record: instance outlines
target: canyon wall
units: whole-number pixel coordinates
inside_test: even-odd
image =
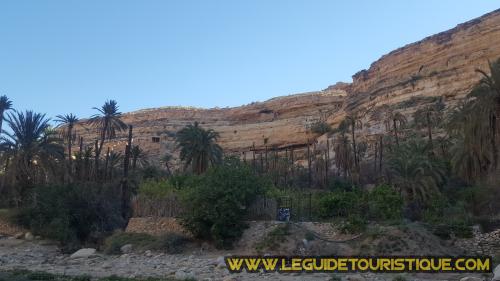
[[[310,125],[320,119],[325,120],[334,127],[350,112],[358,111],[364,114],[364,126],[360,134],[365,137],[384,132],[383,115],[387,109],[398,110],[409,116],[417,108],[439,98],[450,108],[463,98],[481,77],[474,69],[487,70],[488,60],[500,59],[500,9],[481,17],[459,25],[453,29],[434,35],[391,52],[385,55],[371,65],[369,69],[360,71],[353,76],[353,83],[338,83],[321,91],[275,98],[270,100],[232,108],[218,108],[208,109],[169,107],[142,110],[123,114],[123,121],[134,126],[134,144],[139,145],[149,153],[152,159],[158,159],[167,152],[175,154],[175,133],[187,124],[197,121],[204,127],[213,129],[220,133],[219,144],[228,152],[243,153],[253,149],[260,150],[270,147],[282,148],[291,147],[304,147],[307,143],[316,142],[320,148],[328,137],[315,135],[309,129]],[[97,134],[83,121],[76,134],[83,136],[86,144],[91,145]],[[117,138],[109,143],[112,149],[122,151],[126,140],[125,133],[120,133]]]

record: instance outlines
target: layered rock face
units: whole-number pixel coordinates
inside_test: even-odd
[[[253,149],[260,150],[270,147],[282,148],[287,146],[302,145],[308,141],[312,141],[316,136],[309,131],[309,126],[320,118],[340,111],[346,97],[348,93],[340,86],[321,91],[275,98],[264,102],[257,102],[247,105],[233,108],[211,109],[168,107],[142,110],[124,114],[121,120],[133,126],[133,144],[138,145],[154,158],[158,158],[167,153],[175,153],[175,133],[189,123],[199,122],[202,127],[212,129],[221,134],[218,143],[224,148],[225,152],[241,152]],[[82,136],[86,145],[92,145],[98,134],[84,121],[82,125],[77,128],[77,135]],[[126,143],[126,134],[123,132],[118,134],[117,138],[108,143],[111,148],[118,151],[122,151]]]
[[[355,111],[363,112],[365,127],[359,134],[366,136],[385,132],[382,112],[392,109],[410,115],[416,108],[441,97],[449,109],[462,99],[481,77],[474,69],[488,70],[487,63],[500,57],[500,9],[460,25],[452,29],[429,37],[396,50],[384,56],[372,64],[369,69],[360,71],[354,75],[352,84],[338,83],[322,91],[286,96],[238,107],[205,109],[168,107],[142,110],[124,114],[123,121],[134,126],[134,144],[139,145],[157,160],[161,155],[175,151],[174,134],[187,124],[197,121],[203,127],[213,129],[220,133],[219,144],[228,152],[247,152],[253,149],[297,147],[316,140],[321,144],[327,137],[321,137],[310,132],[309,126],[318,120],[325,120],[335,127],[345,115]],[[86,144],[90,145],[97,136],[95,130],[91,129],[83,122],[84,126],[77,129],[77,134],[82,136]],[[126,140],[125,133],[119,133],[118,138],[108,143],[112,148],[122,151]]]

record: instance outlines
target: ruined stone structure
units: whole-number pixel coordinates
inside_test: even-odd
[[[312,123],[321,118],[334,127],[351,111],[360,111],[364,113],[363,121],[364,125],[359,135],[369,140],[372,136],[386,131],[383,120],[383,116],[387,109],[397,110],[409,116],[417,108],[438,98],[442,98],[448,110],[461,100],[481,77],[474,69],[487,69],[488,60],[500,59],[500,9],[460,25],[454,28],[400,48],[385,55],[371,65],[369,69],[360,71],[354,75],[352,83],[338,83],[321,91],[275,98],[264,102],[257,102],[239,107],[206,109],[166,107],[142,110],[124,114],[123,120],[134,126],[134,142],[150,153],[152,158],[158,158],[165,153],[175,151],[174,137],[177,131],[187,124],[197,121],[204,127],[211,128],[220,133],[220,145],[228,152],[247,152],[254,148],[260,150],[270,147],[284,148],[305,146],[308,142],[315,141],[321,148],[329,137],[315,135],[307,129]],[[86,143],[90,145],[96,137],[95,131],[80,126],[76,134],[83,136]],[[125,131],[115,140],[109,143],[113,148],[122,151],[126,140]]]

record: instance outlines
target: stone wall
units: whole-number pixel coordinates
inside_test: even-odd
[[[14,236],[19,234],[23,234],[28,231],[20,227],[14,225],[10,223],[4,218],[0,217],[0,235],[9,236]]]
[[[465,250],[468,254],[483,255],[492,256],[496,256],[500,255],[500,229],[491,232],[485,233],[474,232],[473,238],[469,239],[458,239],[455,241],[455,245]]]
[[[130,219],[125,232],[138,233],[144,233],[157,236],[162,235],[168,233],[174,233],[181,234],[186,236],[190,236],[189,232],[188,232],[181,226],[176,218],[156,217],[143,217],[139,218],[138,217]]]

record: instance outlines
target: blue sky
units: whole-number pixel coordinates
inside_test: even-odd
[[[357,1],[229,0],[225,1],[155,0],[138,1],[116,0],[59,0],[1,0],[0,5],[0,94],[9,95],[17,109],[31,109],[52,116],[71,112],[86,118],[95,112],[92,107],[101,105],[107,99],[116,99],[124,112],[145,108],[172,105],[185,105],[203,107],[234,106],[288,94],[322,89],[338,81],[351,81],[351,75],[368,66],[385,53],[499,8],[498,2],[487,0],[465,1],[423,1]]]

